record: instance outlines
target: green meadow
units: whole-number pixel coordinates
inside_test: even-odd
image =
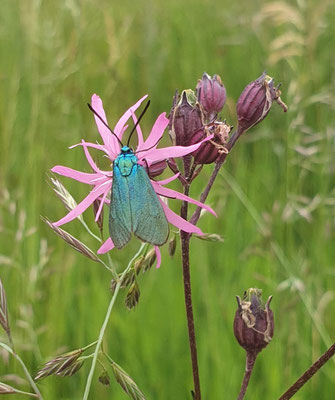
[[[65,208],[53,192],[48,177],[53,166],[63,165],[82,171],[91,172],[81,148],[67,149],[83,139],[92,142],[100,140],[93,117],[86,104],[95,92],[102,98],[108,119],[112,127],[125,110],[147,93],[152,103],[141,124],[146,136],[160,112],[169,112],[175,90],[193,88],[204,72],[220,75],[227,91],[227,102],[220,116],[237,127],[236,102],[243,88],[266,70],[281,86],[283,100],[290,108],[286,114],[275,103],[265,120],[242,136],[227,158],[207,202],[218,214],[217,218],[206,212],[198,224],[204,232],[222,234],[224,243],[215,243],[192,238],[190,248],[192,285],[202,396],[204,400],[237,399],[245,366],[245,353],[235,340],[232,326],[237,305],[235,297],[250,287],[262,288],[264,299],[273,294],[272,308],[276,319],[273,341],[258,357],[245,399],[276,399],[333,343],[335,336],[335,84],[335,24],[335,3],[329,0],[281,1],[181,1],[3,0],[0,11],[0,166],[0,276],[6,291],[10,324],[15,348],[34,377],[46,361],[62,353],[83,347],[97,339],[111,296],[109,271],[70,248],[41,219],[41,215],[55,222],[66,214]],[[140,302],[131,312],[124,306],[125,292],[120,290],[105,336],[104,349],[133,378],[148,400],[191,399],[190,391],[193,387],[183,293],[180,242],[173,257],[169,256],[167,246],[162,247],[162,266],[139,276]],[[46,400],[82,400],[91,362],[89,358],[73,377],[50,376],[37,384]],[[335,360],[331,360],[294,396],[294,400],[334,399]],[[18,363],[0,348],[0,381],[27,391],[31,390]],[[111,375],[111,386],[104,386],[97,381],[102,369],[98,364],[92,383],[90,399],[129,399]],[[122,272],[141,244],[136,238],[122,250],[112,250],[109,255],[116,269]],[[62,227],[95,251],[100,246],[76,220]],[[207,165],[191,187],[191,196],[198,200],[214,166]],[[88,194],[88,186],[63,177],[62,182],[78,202]],[[85,222],[98,236],[99,232],[91,207],[84,214]],[[169,199],[170,206],[179,213],[180,201]],[[171,145],[167,131],[161,145]],[[1,328],[0,341],[9,344]],[[11,399],[22,399],[23,395],[11,394]],[[169,187],[182,190],[176,182]],[[164,178],[173,173],[166,169]],[[109,220],[106,206],[105,223]]]

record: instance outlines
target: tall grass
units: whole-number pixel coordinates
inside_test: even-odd
[[[86,105],[92,93],[98,93],[104,101],[110,121],[115,121],[124,109],[148,92],[153,103],[144,123],[148,129],[159,112],[169,110],[175,89],[193,87],[203,71],[220,74],[227,89],[228,99],[223,116],[236,125],[235,102],[246,84],[260,75],[264,69],[282,83],[283,98],[290,108],[286,116],[275,106],[264,122],[246,134],[232,151],[209,199],[219,216],[217,220],[206,214],[200,222],[203,231],[222,234],[226,241],[221,244],[193,240],[191,244],[192,279],[203,399],[235,398],[238,392],[244,366],[244,354],[233,338],[232,323],[236,306],[234,297],[249,287],[262,287],[265,295],[274,294],[275,339],[259,358],[248,390],[250,398],[274,399],[334,340],[335,234],[334,146],[335,136],[334,54],[333,49],[335,7],[331,1],[228,2],[190,1],[89,1],[5,0],[1,7],[0,20],[1,138],[0,149],[1,165],[0,274],[7,293],[10,318],[17,349],[33,373],[47,359],[58,353],[83,346],[96,339],[110,298],[108,273],[100,266],[90,262],[67,247],[40,221],[40,214],[56,221],[65,212],[46,182],[46,172],[57,163],[82,170],[87,168],[81,149],[66,150],[82,138],[95,142],[98,133]],[[127,312],[120,298],[113,313],[105,345],[115,360],[129,372],[149,399],[187,399],[192,386],[184,309],[179,247],[172,260],[164,249],[162,269],[152,271],[141,279],[141,300],[134,312]],[[72,378],[51,377],[41,382],[40,387],[46,399],[81,399],[88,370],[86,366]],[[297,395],[297,399],[332,399],[335,376],[334,362],[329,362],[317,376]],[[105,388],[95,381],[91,398],[126,399],[117,384]],[[0,380],[10,383],[9,373],[22,376],[20,367],[0,353]],[[113,251],[111,255],[117,267],[125,266],[139,244],[134,239],[125,251]],[[95,244],[76,222],[69,224],[69,230],[93,248]],[[85,187],[63,180],[78,201],[85,195]],[[191,194],[198,196],[212,168],[207,166]],[[96,230],[89,209],[85,214],[88,224]]]

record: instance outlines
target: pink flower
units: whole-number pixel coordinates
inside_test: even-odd
[[[88,148],[94,148],[100,150],[105,153],[112,163],[120,152],[120,143],[116,138],[101,121],[101,120],[94,115],[95,121],[103,142],[103,144],[96,144],[83,141],[81,143],[71,147],[82,146],[89,165],[93,169],[94,173],[87,173],[79,171],[63,166],[56,166],[52,168],[52,172],[78,181],[92,186],[90,193],[73,209],[65,216],[53,224],[56,226],[60,226],[71,221],[76,218],[81,214],[96,200],[100,201],[100,205],[96,215],[96,221],[98,219],[104,204],[109,202],[106,197],[111,190],[113,182],[113,172],[100,170],[91,156]],[[137,156],[139,164],[149,166],[153,163],[175,157],[180,157],[193,152],[200,147],[203,142],[209,140],[211,137],[206,138],[202,141],[194,145],[184,147],[180,146],[174,146],[162,148],[157,148],[158,143],[164,132],[169,122],[163,112],[157,119],[153,126],[148,138],[144,141],[140,125],[136,128],[138,140],[138,144],[135,154]],[[202,207],[216,216],[215,212],[208,206],[178,192],[163,186],[179,177],[177,174],[167,179],[159,181],[150,180],[157,195],[177,199],[184,200]],[[178,228],[186,232],[202,235],[202,231],[196,226],[185,220],[175,213],[159,198],[166,216],[167,220]],[[126,111],[114,127],[114,132],[122,142],[122,137],[127,127],[126,123],[131,117],[136,124],[137,119],[135,115],[136,110],[147,96],[146,95]],[[92,97],[91,105],[98,115],[107,123],[105,112],[100,97],[94,94]],[[98,250],[98,254],[103,254],[113,249],[114,245],[109,237]],[[159,249],[156,245],[156,251],[158,268],[161,260]]]

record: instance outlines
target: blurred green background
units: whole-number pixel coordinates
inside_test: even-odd
[[[232,327],[236,304],[235,297],[249,287],[262,287],[264,298],[272,293],[276,327],[273,342],[259,355],[247,395],[249,399],[276,399],[331,344],[335,336],[335,266],[335,170],[334,166],[335,134],[335,54],[332,42],[335,36],[335,4],[326,0],[241,2],[193,0],[148,1],[36,0],[6,0],[1,3],[0,22],[1,137],[0,152],[1,166],[0,275],[7,293],[12,332],[17,349],[33,374],[47,360],[59,353],[84,346],[97,338],[110,297],[109,287],[110,275],[101,265],[92,262],[70,248],[39,219],[44,215],[55,221],[66,213],[47,182],[46,175],[55,163],[90,172],[81,148],[66,149],[82,139],[93,142],[99,139],[93,119],[86,105],[93,93],[101,95],[111,125],[146,92],[153,103],[142,124],[147,133],[159,113],[170,109],[175,89],[194,88],[203,71],[220,75],[227,89],[228,99],[222,115],[231,124],[236,126],[235,104],[243,88],[265,70],[282,84],[282,98],[290,107],[286,115],[276,104],[265,121],[248,132],[234,147],[207,202],[219,213],[217,219],[208,214],[199,221],[202,231],[220,233],[225,239],[225,243],[211,243],[192,239],[191,244],[191,272],[203,399],[233,399],[237,397],[245,364],[245,353],[235,342]],[[138,307],[129,312],[124,305],[124,292],[119,297],[106,334],[105,347],[113,358],[132,376],[149,400],[190,399],[192,380],[183,297],[180,246],[171,260],[165,246],[162,251],[163,263],[159,270],[153,269],[140,279],[141,298]],[[38,385],[46,399],[82,399],[90,362],[71,378],[49,377]],[[332,399],[334,395],[335,365],[331,360],[294,398],[299,399]],[[23,376],[19,365],[0,351],[0,380],[23,389],[30,389],[16,375]],[[99,365],[90,399],[127,399],[114,379],[108,388],[98,383]],[[110,256],[121,271],[140,245],[134,239],[123,251],[114,250]],[[98,247],[77,220],[64,227],[93,249]],[[63,182],[78,201],[88,193],[86,186],[64,178]],[[198,199],[213,166],[206,166],[190,194]],[[96,231],[91,210],[84,215],[89,226]],[[0,340],[7,342],[2,330]]]

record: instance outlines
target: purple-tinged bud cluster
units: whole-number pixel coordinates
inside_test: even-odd
[[[202,79],[198,81],[196,90],[198,96],[190,89],[183,91],[180,97],[175,99],[175,105],[170,114],[170,135],[174,145],[186,146],[197,143],[207,136],[214,135],[213,139],[202,145],[197,151],[192,154],[196,164],[208,164],[214,162],[223,153],[227,152],[225,145],[230,131],[230,126],[217,120],[217,113],[221,111],[226,101],[226,91],[220,77],[215,74],[212,79],[207,73],[204,73]]]
[[[273,101],[277,101],[282,107],[285,113],[287,109],[286,105],[281,101],[279,87],[274,88],[274,79],[263,73],[258,79],[248,84],[242,92],[237,103],[238,129],[240,132],[244,132],[262,121],[270,111]]]
[[[237,295],[238,308],[235,315],[234,324],[234,333],[236,338],[239,343],[247,352],[251,352],[256,354],[268,345],[272,338],[274,333],[274,322],[273,313],[269,306],[272,299],[271,295],[264,306],[261,296],[261,290],[252,288],[249,288],[244,295],[243,300]]]
[[[212,79],[207,73],[204,73],[201,80],[199,80],[196,87],[197,93],[197,97],[198,101],[202,108],[208,115],[215,114],[219,113],[223,108],[226,101],[226,90],[219,75],[214,75]]]
[[[256,80],[248,84],[241,94],[237,104],[238,128],[231,134],[232,127],[218,119],[218,113],[222,111],[226,101],[226,90],[219,75],[210,76],[206,72],[198,82],[196,88],[196,94],[190,89],[183,91],[180,97],[176,94],[173,107],[170,114],[170,135],[174,145],[187,146],[198,143],[206,137],[213,136],[210,140],[202,144],[198,150],[192,153],[194,164],[209,164],[215,162],[221,163],[243,132],[261,122],[268,114],[274,101],[278,103],[286,113],[287,107],[280,98],[281,93],[278,86],[274,88],[274,80],[264,73]],[[188,155],[184,160],[184,171],[190,171],[191,159]]]

